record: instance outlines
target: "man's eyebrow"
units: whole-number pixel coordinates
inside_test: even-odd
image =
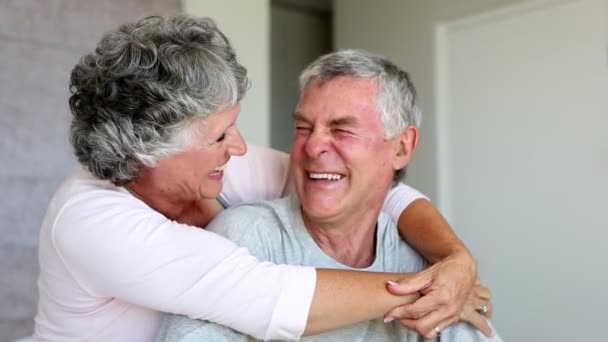
[[[344,116],[346,117],[342,117],[334,119],[330,122],[330,126],[357,126],[359,122],[358,118],[354,116]]]
[[[307,120],[303,114],[297,111],[292,114],[292,118],[297,121],[307,121]]]
[[[356,126],[360,123],[359,122],[358,118],[354,116],[343,116],[345,117],[336,118],[332,120],[329,122],[329,126],[333,127],[336,126]],[[302,121],[306,122],[310,121],[305,117],[305,115],[297,111],[292,114],[293,119],[297,121]]]

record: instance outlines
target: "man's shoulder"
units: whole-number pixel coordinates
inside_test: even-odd
[[[220,213],[207,228],[212,231],[219,232],[227,230],[234,230],[246,224],[249,227],[256,227],[260,229],[269,229],[268,224],[280,224],[288,203],[286,198],[273,200],[250,202],[230,207]]]
[[[208,226],[208,230],[221,235],[233,241],[238,245],[249,248],[251,253],[260,258],[267,259],[268,250],[281,241],[289,223],[285,221],[285,214],[288,210],[289,204],[289,198],[275,200],[254,202],[243,204],[229,208],[216,217]]]
[[[164,320],[156,339],[157,342],[173,341],[188,342],[192,341],[237,342],[256,341],[252,338],[227,327],[207,321],[192,319],[188,317],[179,315],[169,315]]]

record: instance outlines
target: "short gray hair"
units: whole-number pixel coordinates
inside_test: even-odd
[[[340,76],[347,76],[377,81],[379,90],[378,99],[380,119],[384,129],[385,138],[392,138],[400,134],[410,125],[420,126],[422,113],[417,104],[416,91],[408,73],[386,58],[361,50],[343,50],[321,56],[309,65],[300,75],[300,90],[302,94],[306,87],[313,81],[319,81],[324,82]],[[396,173],[395,180],[403,180],[405,176],[405,168]]]
[[[104,35],[93,53],[85,55],[72,71],[70,81],[70,107],[73,115],[71,125],[71,141],[78,161],[98,178],[110,180],[117,185],[125,185],[134,180],[142,166],[153,166],[163,157],[183,150],[187,145],[189,126],[194,119],[203,118],[237,103],[241,100],[249,86],[245,68],[237,62],[235,53],[228,39],[209,18],[197,18],[182,15],[171,17],[152,16],[133,23],[127,23]]]

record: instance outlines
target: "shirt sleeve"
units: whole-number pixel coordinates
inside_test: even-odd
[[[429,199],[414,188],[399,182],[389,192],[385,200],[382,210],[395,222],[397,222],[402,212],[414,201],[420,199]]]
[[[224,186],[219,199],[230,206],[242,203],[263,200],[270,200],[280,198],[288,191],[289,155],[285,153],[265,147],[249,145],[248,151],[245,155],[231,158],[225,170]]]
[[[94,295],[116,298],[126,302],[160,311],[181,314],[218,323],[261,339],[298,339],[304,330],[315,287],[316,273],[313,268],[272,264],[259,261],[245,249],[214,233],[174,222],[151,210],[143,202],[135,201],[129,195],[113,192],[105,195],[97,191],[73,199],[64,206],[53,225],[52,241],[66,267],[82,288]],[[306,313],[303,315],[288,315],[292,311]]]

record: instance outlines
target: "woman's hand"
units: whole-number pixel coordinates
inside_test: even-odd
[[[471,255],[467,251],[449,256],[417,274],[398,283],[389,283],[388,290],[395,295],[404,295],[419,292],[423,296],[414,303],[395,308],[385,315],[385,321],[397,319],[406,327],[415,331],[427,338],[435,338],[440,331],[462,318],[462,314],[465,304],[470,297],[471,291],[476,280],[477,265]],[[468,313],[464,315],[474,322],[478,322],[477,316]],[[484,298],[488,295],[484,293],[473,297],[478,299],[477,304],[482,303],[480,298]],[[485,333],[485,326],[480,327],[470,322]]]
[[[465,304],[460,316],[461,321],[467,322],[475,327],[485,335],[489,337],[493,336],[494,332],[488,321],[492,316],[493,312],[490,289],[485,287],[477,280]]]

